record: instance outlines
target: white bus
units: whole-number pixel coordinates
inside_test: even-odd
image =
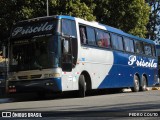
[[[95,22],[90,22],[79,18],[68,16],[59,15],[55,16],[45,17],[31,19],[19,22],[14,25],[12,29],[9,44],[9,76],[7,82],[7,93],[32,92],[36,92],[39,94],[51,92],[60,92],[77,90],[80,97],[84,97],[86,92],[86,91],[94,89],[119,88],[131,88],[134,92],[145,91],[147,86],[152,86],[157,80],[157,60],[154,42],[128,34],[118,29]]]

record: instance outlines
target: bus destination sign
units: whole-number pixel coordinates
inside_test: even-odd
[[[16,38],[28,36],[34,36],[47,34],[51,34],[53,32],[54,24],[55,23],[51,22],[45,21],[45,22],[30,24],[26,25],[26,24],[17,25],[13,28],[12,32],[11,36],[12,34],[12,38]]]

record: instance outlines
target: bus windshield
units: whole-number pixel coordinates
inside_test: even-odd
[[[46,36],[42,37],[38,37],[30,39],[18,40],[14,41],[11,45],[11,52],[10,67],[10,71],[20,71],[31,70],[52,68],[56,65],[58,64],[57,57],[57,46],[58,46],[54,36]]]

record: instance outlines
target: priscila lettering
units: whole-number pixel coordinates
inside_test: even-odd
[[[23,27],[18,27],[14,29],[12,35],[13,37],[17,35],[17,34],[21,34],[22,35],[34,33],[39,32],[48,31],[52,29],[53,27],[53,25],[52,24],[48,24],[48,22],[44,23],[43,23],[38,26],[29,26],[25,28]]]
[[[134,63],[138,66],[147,67],[156,68],[157,67],[157,63],[154,62],[154,59],[147,61],[146,61],[142,59],[138,60],[136,56],[132,55],[129,57],[128,65],[133,65]]]

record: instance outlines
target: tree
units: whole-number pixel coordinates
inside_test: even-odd
[[[50,6],[51,4],[50,8],[50,12],[51,14],[68,15],[72,16],[79,17],[86,20],[95,20],[95,16],[93,16],[93,10],[91,9],[84,3],[79,0],[52,0]]]
[[[13,0],[9,1],[5,0],[1,0],[0,9],[1,7],[0,12],[0,37],[1,35],[0,40],[1,41],[8,38],[10,33],[11,25],[12,27],[13,23],[22,18],[21,17],[19,10],[20,12],[21,10],[22,9],[20,4],[21,4],[24,2],[20,0]]]
[[[33,18],[38,17],[46,16],[46,0],[24,0],[24,6],[23,4],[21,12],[22,14],[24,19],[29,19]]]
[[[145,37],[146,31],[146,27],[145,27],[148,22],[149,18],[148,13],[149,15],[150,7],[144,1],[144,0],[94,0],[49,0],[49,7],[50,15],[57,15],[55,14],[62,15],[69,15],[78,17],[82,18],[86,20],[95,20],[102,23],[118,28],[124,30],[124,31],[141,37]],[[30,19],[30,18],[46,16],[46,0],[12,0],[8,1],[6,0],[1,0],[0,8],[4,8],[0,10],[0,36],[1,36],[0,40],[3,40],[9,37],[9,32],[10,34],[11,27],[15,22],[26,19]]]
[[[5,0],[1,0],[0,8],[4,8],[0,10],[0,37],[1,35],[0,41],[1,41],[8,38],[9,36],[10,31],[13,24],[13,23],[26,19],[30,19],[30,18],[46,16],[46,0],[11,0],[9,1]],[[50,15],[57,15],[55,14],[62,15],[69,15],[79,17],[88,20],[95,20],[95,16],[93,16],[93,9],[91,9],[84,3],[83,3],[79,0],[49,0],[49,5]]]
[[[146,0],[146,2],[150,5],[152,9],[151,9],[149,18],[149,22],[147,26],[148,31],[147,36],[147,38],[158,41],[160,41],[160,1],[158,0]]]
[[[147,31],[146,26],[149,20],[149,13],[150,7],[146,4],[144,0],[104,0],[98,1],[98,0],[94,2],[97,4],[97,5],[94,11],[94,14],[99,22],[115,27],[121,29],[126,32],[142,37],[145,37]]]

